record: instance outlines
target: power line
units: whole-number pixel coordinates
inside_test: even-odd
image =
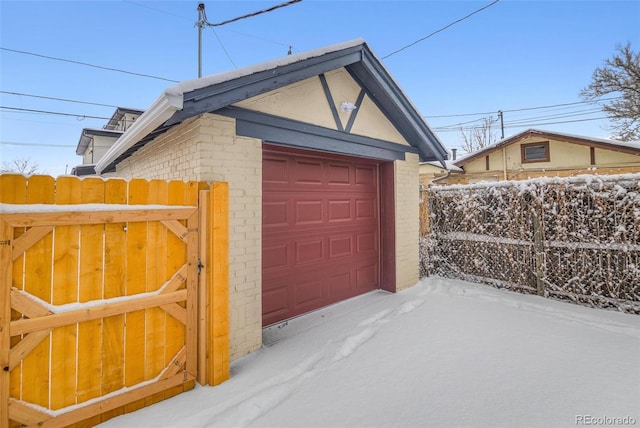
[[[212,31],[216,38],[220,44],[221,47],[226,56],[231,63],[237,70],[237,66],[231,57],[221,39],[213,27],[209,27]]]
[[[166,81],[174,83],[179,83],[179,81],[156,76],[140,73],[123,70],[110,67],[101,66],[93,64],[72,60],[49,56],[41,54],[30,52],[12,49],[3,47],[0,47],[0,50],[2,50],[21,54],[34,56],[47,59],[64,62],[75,64],[82,65],[99,69],[118,72],[126,74],[155,79]]]
[[[240,20],[266,13],[300,2],[301,0],[290,0],[290,1],[273,6],[272,7],[241,16],[218,23],[210,23],[207,18],[204,3],[199,3],[197,8],[198,14],[198,19],[195,25],[198,29],[198,78],[202,77],[202,28],[207,27],[211,28],[219,42],[225,54],[234,67],[237,68],[229,53],[214,28],[220,26]]]
[[[581,101],[575,102],[541,106],[530,107],[514,109],[503,109],[500,111],[507,112],[514,112],[543,109],[575,105],[580,104],[596,104],[600,101],[607,101],[622,98],[621,96],[617,96],[619,97],[602,98],[596,101]],[[468,113],[445,115],[437,115],[425,116],[429,119],[454,117],[475,116],[495,114],[498,110],[486,112]]]
[[[494,5],[501,0],[494,0],[493,2],[481,8],[476,10],[465,16],[435,31],[420,39],[405,46],[382,57],[383,60],[389,57],[421,42],[431,37],[460,22],[465,20],[474,15]]]
[[[542,120],[549,120],[588,115],[598,113],[602,113],[601,109],[595,108],[597,109],[588,109],[548,115],[527,117],[516,119],[511,119],[508,123],[512,126],[519,126],[520,123],[531,123]],[[434,127],[434,130],[441,131],[448,130],[453,128],[458,129],[464,125],[485,120],[486,118],[483,117],[472,121],[462,122],[444,126]],[[481,128],[485,125],[471,126],[462,127],[468,129],[474,129]],[[495,120],[491,121],[495,123]]]
[[[477,119],[469,121],[456,123],[454,124],[449,125],[445,125],[432,128],[435,130],[442,130],[450,128],[457,128],[462,125],[465,125],[481,121],[487,119],[486,117],[482,117]],[[475,127],[466,127],[469,128],[477,128]],[[491,119],[490,116],[489,119]]]
[[[279,42],[265,38],[261,36],[254,35],[246,33],[233,30],[227,28],[221,30],[224,31],[238,34],[244,36],[253,38],[281,46],[283,46],[288,47],[292,45]]]
[[[544,125],[559,124],[573,123],[591,121],[609,119],[608,117],[604,116],[605,117],[600,117],[583,119],[579,119],[564,121],[545,122],[529,123],[518,124],[514,125],[510,124],[511,125],[505,125],[505,129],[506,128],[527,127]]]
[[[55,147],[66,148],[70,147],[73,148],[77,146],[73,145],[58,145],[54,144],[38,143],[15,142],[4,141],[0,141],[0,145],[22,146],[28,146],[49,147]]]
[[[146,5],[135,1],[129,0],[122,0],[127,3],[128,3],[151,10],[168,15],[180,18],[192,22],[191,18],[188,18],[184,16],[175,14],[171,12],[157,8]],[[270,43],[286,47],[291,45],[276,41],[265,38],[261,36],[254,35],[246,33],[228,29],[224,29],[223,31],[234,33],[248,37],[254,38],[260,40]]]
[[[609,119],[610,118],[606,117],[601,117],[581,119],[569,120],[565,121],[539,122],[534,121],[530,122],[523,121],[514,124],[509,122],[505,123],[504,128],[520,128],[535,127],[543,125],[562,124],[583,122],[590,121]],[[459,132],[461,129],[450,128],[446,128],[442,129],[438,128],[433,128],[433,130],[440,133],[449,132]],[[481,127],[469,127],[462,130],[470,130],[475,129]]]
[[[75,103],[91,105],[99,106],[108,107],[118,108],[119,106],[107,104],[75,100],[62,98],[51,97],[31,94],[22,93],[16,92],[4,91],[0,90],[0,93],[8,94],[13,95],[30,97],[44,99],[59,101]]]
[[[274,10],[294,4],[303,1],[301,0],[290,0],[290,1],[280,4],[273,6],[269,8],[258,11],[241,16],[217,23],[211,24],[213,23],[206,22],[206,26],[214,27],[221,26],[244,19],[270,12]]]
[[[533,120],[546,120],[563,118],[590,115],[597,113],[602,113],[602,109],[589,109],[587,110],[581,110],[555,114],[549,115],[537,116],[525,118],[517,119],[510,119],[509,123],[529,122]]]
[[[133,4],[137,6],[141,7],[172,16],[191,21],[191,19],[184,16],[177,15],[173,13],[160,9],[156,8],[137,2],[129,0],[123,0],[124,2]]]
[[[83,119],[87,118],[90,119],[102,119],[107,120],[111,118],[109,117],[93,116],[89,115],[77,114],[62,112],[58,112],[42,110],[30,109],[13,107],[3,106],[0,105],[0,109],[12,110],[13,111],[25,112],[56,115],[75,117]]]

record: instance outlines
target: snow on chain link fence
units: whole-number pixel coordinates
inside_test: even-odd
[[[521,181],[433,187],[423,190],[421,197],[422,238],[420,251],[421,276],[432,274],[484,283],[521,292],[568,300],[585,305],[640,314],[640,173],[611,176],[582,176],[566,178],[541,178]]]

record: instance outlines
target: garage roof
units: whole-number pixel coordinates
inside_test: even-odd
[[[344,67],[419,154],[421,161],[444,161],[447,157],[446,150],[426,122],[383,65],[361,38],[323,48],[285,57],[232,71],[185,81],[167,89],[154,103],[118,140],[95,167],[101,173],[115,171],[115,165],[125,159],[157,135],[172,126],[202,113],[220,111],[238,102],[338,68]]]

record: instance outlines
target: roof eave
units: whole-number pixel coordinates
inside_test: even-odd
[[[438,160],[444,167],[444,162],[448,157],[448,152],[442,143],[431,129],[414,105],[374,53],[365,44],[363,59],[361,63],[346,67],[353,77],[360,81],[365,88],[380,82],[381,84],[376,94],[370,94],[372,99],[380,109],[384,111],[407,141],[418,149],[421,161]],[[389,111],[389,105],[394,111]]]
[[[96,172],[100,174],[116,159],[134,145],[165,122],[177,111],[183,109],[183,94],[175,86],[166,90],[132,125],[113,145],[98,162],[96,165]]]

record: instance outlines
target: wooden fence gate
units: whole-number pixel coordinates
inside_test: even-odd
[[[92,426],[118,415],[138,409],[192,388],[197,380],[207,380],[197,367],[204,367],[208,353],[225,352],[199,341],[198,329],[205,331],[208,314],[198,312],[207,307],[198,298],[208,298],[198,288],[200,240],[208,234],[200,236],[199,183],[89,178],[33,176],[6,175],[0,176],[0,308],[0,426]],[[201,333],[201,341],[208,339]]]

